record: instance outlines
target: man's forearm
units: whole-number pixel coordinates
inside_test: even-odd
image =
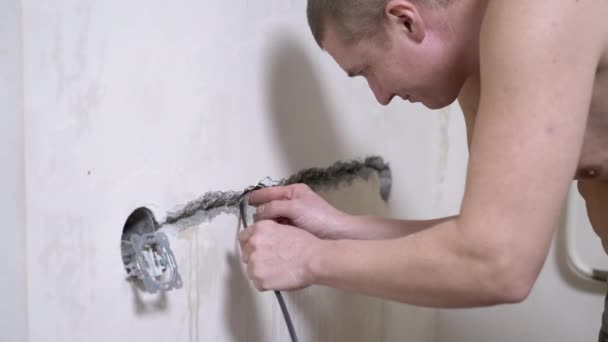
[[[334,239],[371,240],[393,239],[407,236],[414,233],[424,230],[430,227],[436,226],[448,220],[456,218],[455,216],[430,220],[403,220],[370,216],[347,216],[341,224],[343,229],[339,230],[339,233],[332,237]]]
[[[513,284],[501,264],[504,260],[502,255],[487,253],[488,248],[478,248],[483,242],[476,242],[464,236],[455,219],[449,219],[431,229],[399,239],[371,241],[339,240],[333,241],[325,241],[326,246],[312,261],[310,267],[317,284],[330,286],[416,305],[436,307],[472,307],[519,301],[522,293]]]

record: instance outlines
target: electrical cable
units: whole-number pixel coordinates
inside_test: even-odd
[[[290,337],[292,342],[299,342],[288,310],[282,295],[280,291],[274,291],[275,294],[285,320]],[[248,227],[246,215],[247,197],[247,191],[241,197],[239,204],[239,210],[240,216],[244,230]]]

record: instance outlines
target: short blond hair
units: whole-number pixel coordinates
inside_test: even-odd
[[[319,46],[322,47],[322,43],[327,25],[328,20],[331,20],[332,26],[343,40],[348,44],[357,42],[364,38],[368,38],[381,35],[384,31],[384,26],[386,22],[385,11],[385,7],[389,0],[308,0],[307,11],[308,22],[314,38]],[[413,0],[411,1],[438,6],[446,5],[450,0]]]

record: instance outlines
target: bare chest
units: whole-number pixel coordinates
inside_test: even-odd
[[[575,178],[582,179],[608,180],[608,73],[604,72],[597,76],[592,98],[585,136],[580,156],[579,166]]]

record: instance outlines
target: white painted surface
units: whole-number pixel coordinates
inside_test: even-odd
[[[27,198],[27,287],[30,341],[286,341],[288,336],[273,295],[252,290],[239,263],[235,238],[238,220],[224,215],[211,223],[170,238],[185,286],[162,297],[140,295],[124,280],[119,241],[123,222],[136,206],[149,206],[159,217],[174,206],[213,190],[239,190],[267,176],[284,177],[304,167],[329,165],[336,160],[381,153],[391,164],[394,177],[394,192],[388,207],[379,200],[373,183],[324,194],[335,205],[354,213],[370,213],[420,219],[452,215],[458,211],[463,187],[467,155],[462,115],[456,107],[434,112],[403,102],[380,108],[362,79],[349,80],[328,56],[319,51],[309,33],[305,18],[305,1],[266,0],[263,5],[244,0],[212,3],[192,0],[160,1],[24,0],[23,6],[23,57]],[[576,290],[577,282],[561,270],[554,251],[529,301],[523,305],[461,312],[421,309],[317,287],[286,296],[302,341],[514,341],[589,340],[597,331],[602,296]],[[5,310],[25,315],[24,298],[16,297]],[[11,69],[18,61],[14,57],[0,67]],[[12,154],[8,160],[17,160],[20,154]],[[9,80],[19,84],[18,74]],[[25,284],[23,277],[13,284]]]
[[[11,0],[0,0],[0,163],[2,167],[0,173],[0,213],[2,217],[0,259],[1,280],[0,291],[0,341],[23,341],[27,339],[26,271],[24,192],[23,130],[21,64],[21,30],[19,1]]]
[[[138,295],[126,281],[118,247],[122,226],[130,211],[146,204],[159,216],[175,206],[211,190],[239,190],[267,176],[284,177],[304,167],[329,166],[333,161],[379,153],[392,163],[396,190],[389,207],[380,202],[375,184],[359,184],[354,188],[327,195],[335,204],[352,211],[414,217],[429,217],[457,210],[464,170],[462,120],[456,118],[448,125],[446,111],[434,113],[404,103],[381,109],[363,82],[349,80],[315,44],[305,21],[305,1],[266,1],[263,5],[247,1],[42,1],[23,1],[28,228],[29,321],[31,341],[287,341],[287,332],[272,293],[257,294],[246,279],[238,259],[235,236],[238,220],[224,215],[212,223],[170,238],[185,286],[160,298]],[[313,288],[287,296],[302,341],[433,341],[435,311],[400,305],[323,288]]]

